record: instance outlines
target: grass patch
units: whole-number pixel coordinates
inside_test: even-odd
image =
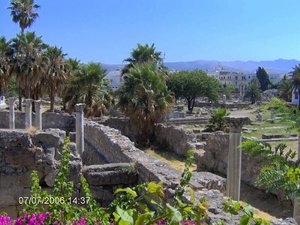
[[[145,149],[144,152],[153,157],[158,159],[167,164],[171,167],[181,172],[182,171],[183,171],[185,163],[185,158],[183,157],[181,157],[174,153],[169,151],[164,151],[152,148],[147,148],[149,149]],[[195,171],[197,168],[196,164],[193,164],[191,168],[190,167],[190,171]]]

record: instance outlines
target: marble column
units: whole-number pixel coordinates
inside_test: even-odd
[[[80,156],[82,156],[82,154],[84,151],[84,108],[85,104],[81,103],[75,105],[76,113],[76,142],[77,150]]]
[[[9,99],[8,97],[9,107],[9,129],[15,129],[15,104],[16,98],[12,97],[10,97]]]
[[[294,203],[293,213],[293,217],[297,223],[298,224],[300,224],[300,203],[299,205],[300,198],[298,197],[295,198],[293,203]]]
[[[229,141],[228,161],[227,168],[227,178],[226,191],[226,195],[236,201],[240,201],[241,172],[241,155],[242,157],[241,151],[239,147],[241,143],[241,136],[242,126],[248,122],[249,118],[248,117],[240,116],[235,117],[231,116],[227,116],[229,117],[225,117],[225,119],[230,128]]]
[[[42,114],[41,110],[42,102],[41,100],[36,100],[34,101],[35,107],[36,116],[35,119],[35,126],[38,130],[42,130]]]
[[[27,129],[31,127],[32,125],[32,100],[30,99],[25,99],[25,108],[26,106],[25,111],[25,129]]]
[[[227,99],[225,93],[222,97],[222,99],[223,105],[227,105],[226,104]]]

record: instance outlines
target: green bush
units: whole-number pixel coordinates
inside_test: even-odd
[[[211,132],[220,131],[224,131],[227,125],[226,124],[225,120],[225,116],[229,115],[229,111],[228,113],[227,110],[222,108],[219,108],[215,110],[210,119],[205,131]]]

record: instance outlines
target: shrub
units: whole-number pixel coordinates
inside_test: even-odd
[[[227,110],[222,108],[219,108],[215,110],[210,119],[206,129],[205,131],[211,132],[220,131],[224,131],[226,127],[225,116],[229,115],[229,111],[228,113]]]

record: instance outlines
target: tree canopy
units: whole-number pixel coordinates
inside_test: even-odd
[[[195,103],[195,99],[198,97],[207,97],[209,100],[216,101],[218,98],[220,88],[220,84],[218,80],[212,77],[208,76],[206,72],[199,70],[195,70],[191,71],[184,71],[176,72],[170,75],[168,82],[168,86],[170,90],[174,92],[176,99],[182,98],[186,99],[188,104],[188,110],[192,111],[194,107]]]
[[[169,110],[173,102],[173,97],[171,93],[167,88],[165,78],[165,76],[159,71],[154,63],[149,63],[151,64],[134,65],[125,76],[123,84],[118,88],[117,95],[119,99],[118,105],[125,115],[129,117],[130,122],[136,129],[138,137],[139,143],[143,145],[148,144],[152,137],[154,130],[154,124],[162,118]]]
[[[250,99],[251,103],[252,104],[253,104],[258,101],[261,100],[261,96],[260,83],[258,79],[259,78],[255,78],[257,77],[253,78],[247,87],[245,97]]]
[[[18,23],[21,30],[21,33],[24,33],[24,30],[32,25],[32,24],[36,19],[38,17],[38,13],[34,11],[39,8],[41,7],[39,5],[34,3],[34,0],[12,0],[9,8],[11,11],[12,20],[16,23]]]
[[[73,111],[75,104],[82,102],[86,104],[85,107],[85,112],[87,117],[92,116],[100,116],[107,111],[112,104],[113,100],[110,94],[109,82],[104,79],[106,74],[106,70],[98,63],[79,64],[78,60],[68,60],[71,71],[73,75],[70,80],[64,92],[64,101],[66,104],[68,110]]]
[[[259,81],[260,85],[260,89],[263,91],[267,90],[271,85],[271,84],[268,73],[266,71],[263,67],[258,67],[257,71],[256,72],[256,76]]]
[[[157,51],[156,50],[154,43],[152,45],[144,44],[146,45],[139,44],[138,43],[136,48],[132,50],[130,57],[125,59],[124,62],[125,62],[129,63],[123,68],[122,73],[123,74],[125,74],[130,71],[128,70],[131,68],[135,65],[140,66],[138,65],[150,63],[156,64],[159,66],[163,64],[162,62],[163,60],[161,56],[161,52]]]

